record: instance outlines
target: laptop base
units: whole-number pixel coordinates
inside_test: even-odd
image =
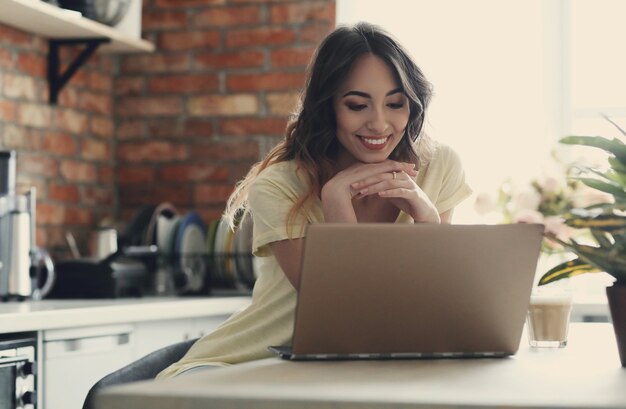
[[[280,359],[295,361],[322,361],[345,360],[386,360],[409,359],[465,359],[488,358],[501,358],[511,356],[511,353],[503,352],[454,352],[432,353],[373,353],[351,354],[293,354],[291,346],[271,346],[267,349],[278,355]]]

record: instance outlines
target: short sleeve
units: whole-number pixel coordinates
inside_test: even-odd
[[[466,182],[465,175],[460,157],[455,151],[446,145],[439,144],[433,157],[424,170],[420,172],[417,178],[417,183],[430,198],[440,214],[441,214],[455,207],[465,199],[471,195],[472,191]]]
[[[269,175],[262,175],[253,182],[248,197],[248,204],[253,220],[253,241],[252,245],[253,253],[258,256],[268,256],[270,252],[268,245],[273,242],[293,238],[304,237],[304,230],[303,226],[306,221],[303,217],[296,217],[293,221],[289,231],[287,227],[287,222],[291,210],[299,197],[299,192],[294,190],[291,185],[282,180],[282,176],[273,170]]]

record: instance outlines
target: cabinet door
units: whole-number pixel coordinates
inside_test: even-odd
[[[138,359],[160,348],[186,340],[191,339],[191,334],[192,322],[190,318],[184,319],[176,319],[157,321],[140,322],[135,324],[135,344],[136,348],[134,356]]]
[[[80,409],[89,390],[99,379],[133,361],[133,329],[132,325],[117,325],[92,327],[64,330],[43,331],[44,383],[43,405],[45,409]]]

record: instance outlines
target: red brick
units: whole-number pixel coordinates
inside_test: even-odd
[[[335,6],[334,2],[319,2],[307,1],[281,5],[272,5],[270,11],[271,21],[273,24],[296,23],[301,23],[318,20],[327,21],[335,21]]]
[[[152,77],[149,83],[149,91],[156,93],[174,93],[178,94],[182,93],[186,94],[211,91],[216,91],[219,86],[219,80],[216,74],[199,74],[195,75],[191,74],[186,74],[184,75],[171,75]]]
[[[260,67],[264,64],[265,57],[263,52],[251,50],[231,53],[212,53],[200,54],[195,57],[193,62],[194,68],[216,70],[226,68],[239,68]]]
[[[318,44],[324,37],[332,31],[335,26],[333,20],[327,23],[319,22],[312,24],[308,24],[302,27],[300,31],[299,38],[300,41],[306,43]]]
[[[98,182],[103,185],[112,185],[114,182],[114,170],[113,166],[108,165],[104,164],[106,165],[100,165],[98,169]]]
[[[275,115],[283,115],[287,116],[295,112],[298,108],[299,104],[300,94],[296,92],[288,92],[286,93],[270,93],[266,95],[266,99],[270,114]]]
[[[120,184],[145,183],[151,183],[156,181],[156,172],[154,167],[150,167],[134,165],[132,166],[119,166],[116,171],[117,179]]]
[[[7,49],[1,48],[0,49],[0,68],[3,68],[8,69],[13,67],[14,65],[13,56],[13,52]],[[0,37],[1,39],[1,34]]]
[[[43,145],[42,147],[44,151],[55,155],[68,156],[74,156],[77,151],[77,145],[74,137],[62,132],[47,131],[43,136]]]
[[[260,11],[259,7],[253,6],[249,7],[232,7],[210,8],[200,12],[194,16],[193,23],[193,27],[220,26],[229,27],[239,25],[248,25],[260,23]]]
[[[93,209],[88,209],[72,207],[66,207],[64,216],[63,223],[67,225],[74,225],[91,226],[94,220]]]
[[[271,63],[273,67],[305,67],[309,64],[315,49],[314,47],[299,47],[295,48],[285,48],[273,50],[271,53]]]
[[[83,88],[87,87],[88,83],[88,77],[87,73],[85,69],[80,69],[74,73],[71,78],[68,82],[66,86],[74,86],[78,87]],[[68,65],[63,65],[60,72],[63,73],[67,70]]]
[[[234,91],[275,91],[282,90],[299,89],[303,87],[305,82],[305,72],[273,72],[264,74],[252,74],[230,75],[227,78],[227,89]]]
[[[203,208],[193,207],[200,215],[202,219],[208,222],[214,220],[219,220],[223,214],[225,202],[217,206],[214,205],[210,208]]]
[[[142,11],[142,31],[153,31],[171,29],[180,29],[188,27],[189,25],[186,11],[176,11],[170,10],[166,11]]]
[[[137,55],[125,56],[121,57],[121,73],[141,73],[142,75],[146,73],[155,73],[182,72],[187,71],[189,67],[189,58],[187,54],[160,54],[146,55],[141,54]]]
[[[54,121],[56,126],[61,129],[73,133],[77,134],[81,134],[85,133],[88,129],[88,116],[85,114],[74,110],[68,109],[56,109],[54,113]]]
[[[141,94],[145,90],[146,78],[143,76],[138,76],[136,77],[119,77],[115,79],[114,84],[114,92],[116,96],[129,96]]]
[[[37,99],[37,89],[35,79],[34,77],[23,75],[17,75],[6,73],[3,80],[3,85],[4,95],[12,98],[21,99],[25,99],[33,101]]]
[[[204,204],[225,203],[234,189],[233,186],[227,185],[197,185],[194,190],[194,201],[198,204]]]
[[[65,206],[60,204],[44,203],[39,202],[37,206],[37,221],[39,225],[49,225],[47,224],[58,225],[64,223],[65,213]]]
[[[158,184],[142,184],[140,185],[122,185],[120,188],[120,198],[123,205],[128,206],[144,205],[148,202],[152,203],[169,202],[180,209],[191,204],[192,193],[190,185],[184,184],[178,184],[171,186],[165,186]]]
[[[117,147],[117,151],[116,155],[117,159],[123,162],[141,163],[142,162],[169,162],[175,160],[182,160],[187,158],[187,150],[185,146],[169,142],[161,141],[145,141],[140,142],[136,142],[120,144]]]
[[[190,119],[191,120],[177,119],[152,120],[147,123],[148,135],[154,138],[175,138],[198,137],[210,137],[213,133],[213,125],[211,121]]]
[[[118,123],[116,131],[116,139],[121,140],[136,139],[142,137],[144,132],[144,120],[125,120]]]
[[[144,116],[179,115],[182,111],[182,105],[181,98],[177,97],[128,97],[130,98],[125,98],[116,103],[116,115],[123,117],[134,116]]]
[[[67,181],[80,182],[97,182],[97,174],[95,165],[85,162],[81,162],[73,160],[65,160],[61,162],[60,169],[61,174]]]
[[[218,31],[212,31],[173,32],[164,32],[159,34],[157,43],[159,49],[168,50],[174,50],[178,51],[196,49],[217,48],[220,43],[220,35]]]
[[[17,120],[19,124],[39,128],[49,128],[51,121],[51,111],[49,105],[29,103],[20,103],[18,106],[18,111]]]
[[[220,121],[220,134],[225,135],[245,136],[250,135],[275,135],[282,136],[285,131],[287,120],[283,118],[238,118],[234,119],[224,119]]]
[[[107,116],[92,116],[90,119],[90,131],[95,135],[100,136],[106,138],[113,138],[114,134],[114,126],[113,117]]]
[[[76,203],[80,201],[80,196],[78,188],[76,185],[60,184],[51,181],[48,185],[48,198],[52,200],[60,201],[65,202]]]
[[[8,121],[10,122],[15,121],[16,117],[17,105],[15,102],[6,100],[0,98],[0,120],[4,121]]]
[[[111,116],[113,103],[112,98],[110,94],[101,94],[95,93],[91,91],[85,92],[79,92],[79,106],[82,110],[98,114],[107,115]]]
[[[57,106],[63,108],[67,108],[78,109],[79,103],[79,90],[76,86],[72,86],[66,85],[58,95],[58,101]],[[46,97],[46,102],[48,100]]]
[[[229,172],[227,167],[219,166],[214,166],[202,164],[184,164],[180,165],[169,165],[161,167],[159,174],[159,179],[171,182],[180,182],[184,183],[190,181],[223,181],[228,179]]]
[[[155,6],[159,8],[185,8],[185,9],[197,7],[203,7],[215,5],[223,5],[227,0],[154,0]]]
[[[89,88],[100,91],[105,91],[109,92],[113,85],[113,76],[99,72],[91,72],[88,74],[88,78]]]
[[[259,109],[259,102],[257,96],[250,94],[230,94],[228,95],[213,95],[193,97],[188,98],[186,107],[189,114],[193,116],[203,116],[218,115],[229,116],[257,114]]]
[[[81,143],[81,158],[92,161],[102,161],[111,160],[111,150],[109,144],[103,142],[95,139],[84,139]]]
[[[94,186],[89,186],[84,188],[83,199],[83,204],[91,206],[113,206],[114,202],[114,197],[113,192],[110,188]]]
[[[34,45],[37,37],[31,34],[16,28],[11,27],[0,23],[0,44],[6,44],[14,47],[27,48],[31,49]]]
[[[263,45],[282,45],[292,43],[296,37],[294,31],[288,28],[272,27],[262,27],[264,28],[247,29],[233,30],[228,32],[226,36],[226,47],[230,48],[256,46]]]
[[[47,154],[28,154],[23,152],[18,158],[17,163],[17,171],[18,175],[22,173],[32,175],[40,175],[49,178],[54,178],[58,176],[59,172],[59,166],[58,162]]]
[[[36,150],[41,148],[41,131],[39,130],[18,126],[6,124],[2,133],[3,148],[26,149]]]
[[[258,143],[254,141],[244,141],[242,142],[225,142],[195,145],[191,153],[191,159],[218,160],[222,160],[226,161],[235,160],[246,160],[252,162],[259,160],[259,150]]]

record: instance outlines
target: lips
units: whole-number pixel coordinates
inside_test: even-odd
[[[358,135],[361,142],[367,149],[374,150],[380,150],[384,148],[392,135],[384,136],[364,136]]]

